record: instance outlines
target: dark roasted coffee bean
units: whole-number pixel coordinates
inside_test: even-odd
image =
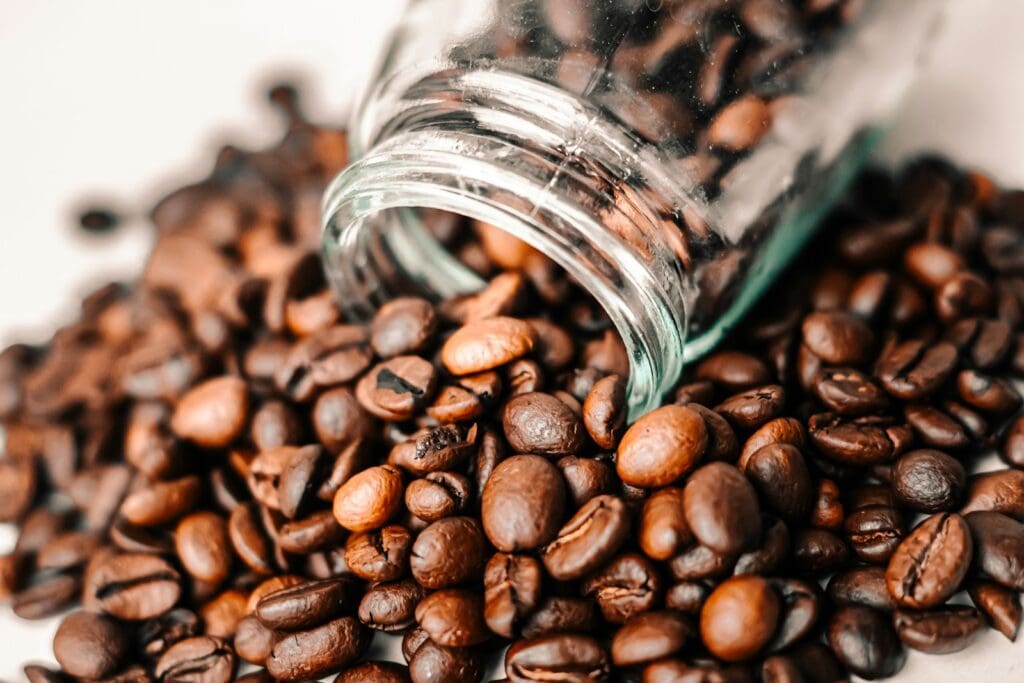
[[[750,548],[755,544],[760,533],[759,507],[755,490],[748,481],[736,468],[724,463],[712,463],[701,468],[691,476],[684,490],[684,512],[687,523],[697,540],[713,550],[723,553],[734,553]]]
[[[316,499],[318,488],[325,477],[330,466],[326,452],[320,445],[309,445],[291,450],[278,479],[276,494],[277,496],[278,508],[286,518],[293,519],[308,512]]]
[[[380,581],[392,581],[401,577],[407,570],[413,539],[409,530],[399,525],[388,525],[383,528],[351,535],[345,543],[344,558],[349,571],[364,580],[373,582]]]
[[[746,464],[744,472],[770,509],[774,512],[790,522],[800,521],[806,518],[812,504],[813,488],[810,474],[801,452],[794,446],[776,443],[765,446],[751,455]]]
[[[520,394],[514,397],[503,407],[502,420],[506,439],[515,452],[548,455],[562,455],[578,451],[586,437],[580,418],[562,402],[552,395],[537,392]]]
[[[782,417],[771,420],[760,427],[748,437],[742,448],[737,466],[744,471],[751,456],[761,448],[767,445],[777,443],[790,445],[802,450],[806,443],[806,438],[803,425],[799,420],[788,417]]]
[[[699,582],[691,582],[684,581],[675,584],[668,588],[665,597],[665,608],[693,616],[698,615],[711,590],[706,584]]]
[[[875,417],[847,418],[831,413],[812,415],[808,423],[810,442],[826,456],[843,464],[866,465],[890,461],[902,451],[913,437],[908,426],[895,423],[890,419]]]
[[[236,507],[229,519],[227,529],[229,539],[236,555],[253,571],[259,574],[269,574],[274,572],[271,542],[261,524],[255,504],[250,502]],[[337,525],[331,516],[331,523]]]
[[[814,354],[833,365],[849,364],[856,365],[867,358],[873,343],[873,335],[865,323],[855,316],[841,312],[815,312],[807,316],[802,323],[803,342]]]
[[[1005,439],[1000,450],[1000,454],[1004,461],[1012,466],[1020,468],[1024,468],[1024,416],[1016,418],[1007,429]]]
[[[446,647],[466,647],[480,644],[486,640],[490,635],[483,618],[483,599],[479,594],[467,590],[445,589],[429,594],[420,601],[415,610],[415,616],[420,628],[427,632],[433,642]]]
[[[394,632],[404,630],[415,622],[414,609],[425,593],[414,580],[407,579],[401,581],[386,583],[377,583],[363,595],[358,608],[358,614],[360,621],[370,628],[386,632]]]
[[[944,384],[955,368],[957,357],[956,347],[944,341],[928,347],[922,341],[910,340],[896,346],[890,350],[879,361],[876,368],[876,373],[883,387],[892,395],[903,400],[919,400],[932,394]]]
[[[667,560],[693,544],[693,535],[687,524],[683,508],[683,489],[668,487],[654,492],[644,503],[640,519],[638,543],[643,552],[655,560]]]
[[[250,430],[250,437],[255,447],[261,451],[284,445],[295,445],[299,443],[303,433],[303,427],[299,417],[287,404],[281,401],[267,401],[254,413]]]
[[[338,671],[359,658],[368,646],[369,634],[356,618],[345,616],[312,629],[292,633],[275,644],[266,663],[267,671],[278,680],[299,681],[315,679]]]
[[[1014,641],[1020,629],[1022,618],[1022,612],[1020,599],[1016,592],[1012,590],[993,582],[981,580],[977,580],[968,585],[968,593],[976,607],[982,612],[992,627],[1000,632],[1010,641]]]
[[[772,419],[779,417],[785,402],[785,396],[784,389],[779,385],[763,385],[731,396],[713,409],[723,416],[732,424],[739,429],[750,430],[756,429]]]
[[[413,683],[430,683],[442,681],[454,683],[478,683],[484,677],[484,659],[478,648],[449,648],[441,646],[428,639],[415,650],[409,660],[409,674]]]
[[[518,641],[511,646],[505,656],[505,672],[510,681],[518,683],[550,680],[552,676],[559,676],[566,680],[583,681],[605,681],[611,672],[608,654],[598,641],[588,636],[575,634],[559,634]]]
[[[413,576],[424,588],[433,589],[452,587],[477,580],[481,577],[485,560],[486,548],[486,539],[478,521],[468,517],[449,517],[430,524],[416,538],[413,544],[409,563]]]
[[[376,366],[359,380],[355,394],[361,406],[366,410],[379,418],[394,421],[399,421],[411,418],[415,413],[432,399],[436,386],[437,369],[429,362],[418,356],[407,355],[394,357]]]
[[[543,599],[522,625],[521,634],[523,638],[533,638],[556,633],[588,633],[596,631],[599,625],[598,608],[594,601],[583,598],[552,596]]]
[[[120,514],[131,523],[142,527],[159,526],[175,520],[191,510],[197,503],[201,494],[202,484],[198,476],[190,475],[179,479],[162,482],[155,482],[149,487],[136,491],[125,498],[120,507]]]
[[[964,448],[970,444],[971,438],[961,424],[951,416],[937,408],[922,404],[912,404],[904,407],[904,414],[905,418],[916,434],[926,445],[936,448],[948,450],[958,450]]]
[[[167,650],[160,658],[155,667],[154,672],[159,679],[169,683],[173,681],[200,680],[211,683],[228,683],[233,680],[237,662],[232,648],[220,639],[208,636],[199,636],[180,641]]]
[[[656,567],[651,561],[641,555],[633,553],[626,553],[618,556],[596,573],[584,581],[582,588],[585,595],[593,597],[597,602],[606,621],[617,624],[624,623],[630,616],[653,608],[660,596],[661,580]]]
[[[540,563],[530,556],[496,553],[487,563],[484,574],[485,599],[484,618],[489,628],[496,633],[508,638],[512,638],[520,621],[532,612],[537,607],[541,593],[543,574]]]
[[[396,298],[382,306],[375,315],[370,329],[370,342],[375,352],[383,359],[423,351],[430,343],[437,329],[438,322],[433,306],[426,300],[412,297]]]
[[[351,390],[346,387],[336,387],[321,394],[314,403],[311,419],[317,437],[323,446],[333,453],[339,451],[358,439],[363,438],[370,430],[370,417],[359,404]]]
[[[949,511],[958,507],[963,497],[966,484],[966,472],[960,462],[939,451],[925,449],[908,452],[899,458],[893,467],[892,476],[893,490],[898,501],[904,506],[920,512],[930,512]]]
[[[844,606],[835,611],[828,623],[827,636],[830,647],[842,664],[858,675],[870,679],[883,678],[894,675],[902,668],[905,661],[905,654],[898,638],[887,617],[875,610],[861,606]]]
[[[695,372],[697,378],[710,381],[728,391],[737,392],[769,383],[772,378],[768,367],[758,358],[748,354],[732,351],[719,351],[710,355],[698,364]]]
[[[708,437],[704,421],[697,412],[683,406],[667,405],[646,414],[636,421],[626,432],[619,443],[616,464],[618,474],[625,483],[635,486],[649,488],[664,486],[672,483],[693,469],[702,457],[707,445]]]
[[[615,632],[610,646],[612,662],[619,666],[633,666],[671,656],[683,648],[695,631],[688,621],[679,615],[668,611],[661,612],[649,612],[638,615],[629,620]]]
[[[705,428],[708,435],[708,442],[705,450],[704,459],[708,461],[722,461],[733,462],[739,450],[739,444],[735,431],[728,421],[718,413],[706,407],[696,404],[688,404],[687,407],[699,414],[705,422]]]
[[[957,388],[960,398],[970,406],[986,413],[998,415],[1005,415],[1015,411],[1021,406],[1021,397],[1009,382],[999,377],[990,377],[972,370],[963,370],[957,376]]]
[[[685,405],[693,403],[706,406],[711,405],[715,394],[715,388],[712,382],[706,381],[700,381],[682,385],[677,388],[675,395],[675,403],[679,405]]]
[[[725,580],[714,589],[702,608],[700,620],[700,632],[703,643],[714,656],[726,661],[739,661],[751,658],[769,643],[777,628],[781,612],[781,602],[778,594],[767,580],[754,576],[738,576]]]
[[[844,530],[848,541],[858,558],[865,562],[877,564],[886,564],[904,536],[905,528],[903,517],[898,508],[885,505],[868,505],[851,512],[845,519]]]
[[[333,511],[334,517],[341,526],[353,532],[366,531],[381,527],[399,511],[404,493],[402,475],[398,470],[388,465],[369,468],[358,473],[347,480],[339,489],[334,498]]]
[[[626,381],[618,375],[610,375],[597,381],[587,395],[582,407],[582,420],[587,432],[593,441],[601,448],[610,450],[616,447],[625,430],[626,408]]]
[[[884,611],[892,611],[897,606],[886,586],[885,567],[865,566],[846,570],[833,575],[827,586],[827,594],[830,599],[839,604],[852,605],[861,605]]]
[[[732,571],[735,575],[746,574],[769,575],[776,573],[788,559],[791,548],[791,540],[790,533],[785,523],[781,519],[768,523],[761,537],[761,542],[759,546],[738,556]]]
[[[372,661],[358,664],[345,670],[332,683],[409,683],[410,679],[408,668],[393,662],[379,661]]]
[[[968,647],[981,630],[984,625],[981,615],[974,608],[961,605],[952,605],[926,611],[906,610],[900,609],[895,612],[893,622],[898,635],[905,645],[913,649],[932,654],[946,654],[960,651]]]
[[[1024,525],[1001,513],[988,511],[978,511],[967,514],[965,518],[974,542],[974,560],[977,571],[982,575],[1002,585],[1019,591],[1024,590]]]
[[[798,569],[803,571],[824,572],[837,570],[847,565],[850,553],[847,544],[836,534],[825,529],[816,529],[812,528],[798,531],[794,535],[792,543],[792,564]]]
[[[914,529],[900,544],[890,559],[886,574],[886,581],[890,593],[900,606],[924,609],[941,604],[958,590],[967,572],[972,555],[973,544],[968,524],[958,514],[938,513],[928,518]]]
[[[992,369],[1000,364],[1010,352],[1013,340],[1012,331],[1009,325],[1000,320],[990,320],[971,318],[959,322],[949,328],[945,335],[945,339],[957,346],[963,358],[974,368],[985,370]]]
[[[53,644],[54,655],[65,672],[77,677],[89,679],[97,679],[105,677],[117,671],[124,662],[129,649],[129,644],[126,632],[118,623],[105,616],[80,611],[71,614],[62,621],[55,634]]]
[[[505,383],[508,387],[510,395],[514,397],[537,392],[541,390],[545,383],[544,371],[540,364],[530,358],[523,358],[511,362],[504,371]]]
[[[180,575],[168,562],[158,556],[130,553],[103,558],[95,566],[91,565],[86,572],[83,590],[83,604],[88,609],[101,611],[123,620],[134,621],[150,619],[161,615],[176,604],[181,594]]]
[[[976,511],[993,511],[1000,512],[1020,520],[1024,520],[1024,471],[1011,469],[1006,469],[974,475],[968,479],[966,499],[960,513],[965,514]]]
[[[554,538],[562,521],[565,504],[565,484],[559,470],[546,459],[531,454],[507,458],[499,463],[487,481],[481,497],[481,518],[484,532],[491,543],[503,553],[540,548]]]
[[[614,556],[629,535],[630,519],[625,503],[620,499],[609,495],[601,495],[590,500],[557,532],[556,537],[543,549],[542,558],[545,566],[552,577],[562,581],[577,579],[598,569]]]
[[[338,325],[303,339],[294,345],[274,373],[273,377],[276,388],[296,401],[304,402],[312,398],[317,389],[325,389],[349,382],[359,375],[370,365],[372,354],[367,342],[367,331],[361,327],[346,325]]]
[[[246,425],[249,411],[248,391],[243,380],[231,375],[205,381],[181,397],[176,407],[170,423],[173,430],[179,437],[187,439],[207,448],[219,448],[228,445],[242,432]]]
[[[173,644],[186,638],[201,635],[202,631],[202,624],[198,615],[191,611],[183,608],[176,608],[143,623],[138,630],[137,635],[138,648],[149,659],[157,659]]]
[[[790,646],[802,640],[816,625],[822,610],[823,596],[819,587],[815,583],[794,579],[775,579],[772,583],[781,600],[781,614],[776,632],[768,646],[769,651],[787,650]]]
[[[468,459],[476,446],[478,430],[475,424],[467,429],[458,425],[441,425],[441,426],[420,430],[407,439],[394,446],[389,455],[388,462],[420,476],[432,472],[455,469]]]
[[[602,460],[566,455],[556,463],[564,478],[570,502],[574,508],[580,507],[596,496],[611,492],[616,482],[612,466]]]
[[[211,512],[200,512],[186,516],[177,526],[175,532],[175,546],[178,557],[184,569],[191,575],[201,580],[214,584],[219,584],[227,578],[231,568],[231,548],[229,544],[227,525],[223,517]]]
[[[735,554],[719,553],[703,545],[696,545],[673,558],[669,564],[669,568],[674,578],[678,580],[697,580],[724,576],[731,573],[737,559]]]
[[[956,274],[935,291],[934,309],[940,320],[947,324],[972,316],[981,316],[990,313],[993,303],[993,293],[990,284],[975,273],[965,271]]]
[[[345,538],[345,530],[338,524],[330,510],[322,510],[302,519],[283,524],[278,531],[277,542],[281,550],[289,553],[306,554],[337,546]],[[242,555],[236,544],[236,552]],[[256,572],[256,567],[249,566]]]
[[[850,368],[823,368],[817,375],[813,385],[813,391],[820,401],[830,410],[843,415],[862,415],[883,410],[886,406],[886,397],[874,382],[861,372]]]
[[[274,645],[279,636],[271,629],[265,625],[255,615],[249,615],[242,618],[238,623],[233,642],[234,649],[239,658],[247,662],[262,666],[270,655]]]
[[[260,599],[256,606],[256,614],[263,623],[270,628],[291,631],[315,627],[347,612],[354,611],[354,586],[350,580],[343,578],[336,578],[299,584],[271,593]]]

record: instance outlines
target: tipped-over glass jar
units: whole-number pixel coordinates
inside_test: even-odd
[[[914,76],[942,7],[940,0],[413,0],[386,52],[380,71],[358,110],[349,134],[356,162],[334,180],[324,199],[324,250],[328,273],[344,306],[352,317],[366,317],[390,297],[412,293],[446,297],[479,289],[483,281],[436,240],[428,225],[441,209],[503,229],[550,258],[602,305],[623,339],[630,361],[630,410],[633,417],[653,407],[678,379],[684,362],[710,350],[788,262],[871,149]]]

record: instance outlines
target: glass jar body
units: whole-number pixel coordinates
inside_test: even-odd
[[[603,306],[618,329],[631,360],[631,410],[635,414],[653,406],[678,377],[684,362],[710,350],[792,257],[868,153],[911,82],[942,7],[938,0],[666,0],[420,0],[412,2],[354,119],[350,134],[356,162],[333,183],[324,201],[324,243],[328,272],[351,313],[366,316],[390,297],[413,290],[446,297],[478,289],[483,282],[433,239],[417,209],[439,209],[469,216],[509,232],[557,262]]]

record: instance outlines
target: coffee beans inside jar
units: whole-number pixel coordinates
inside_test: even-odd
[[[626,378],[621,344],[589,297],[557,271],[514,268],[473,223],[444,217],[447,244],[492,279],[483,292],[437,303],[408,298],[384,307],[368,326],[346,323],[317,265],[318,194],[346,159],[345,133],[304,121],[296,91],[281,85],[270,96],[288,115],[288,135],[269,151],[222,150],[210,177],[172,193],[153,209],[156,243],[139,282],[106,286],[83,300],[81,316],[40,347],[14,345],[0,354],[0,410],[4,448],[0,471],[0,514],[20,530],[14,550],[0,558],[0,595],[24,619],[85,607],[63,617],[53,643],[58,668],[26,666],[29,679],[178,680],[231,681],[249,664],[261,670],[246,680],[306,680],[341,673],[339,680],[481,681],[490,661],[510,680],[837,680],[848,672],[874,679],[898,673],[909,649],[935,653],[963,650],[987,624],[1012,641],[1020,629],[1024,558],[1024,478],[1016,468],[976,474],[976,459],[995,446],[1012,468],[1021,465],[1015,377],[1024,371],[1024,194],[932,158],[915,161],[898,174],[864,173],[799,262],[719,351],[692,366],[663,407],[625,425]],[[403,662],[375,661],[385,634],[401,634]],[[972,604],[948,602],[965,590]]]

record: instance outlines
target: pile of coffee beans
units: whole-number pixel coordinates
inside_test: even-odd
[[[482,292],[439,303],[404,297],[384,306],[369,325],[346,324],[325,282],[318,258],[318,200],[326,182],[346,163],[346,134],[306,122],[294,89],[280,85],[270,95],[289,121],[283,141],[263,152],[224,148],[209,178],[168,195],[152,212],[156,243],[139,282],[102,288],[82,301],[81,316],[40,347],[16,345],[0,354],[0,519],[19,525],[17,544],[0,559],[0,596],[23,618],[64,615],[52,645],[60,669],[27,665],[29,681],[306,681],[338,673],[337,682],[476,682],[500,656],[509,681],[690,681],[818,683],[896,675],[909,648],[937,654],[962,650],[987,626],[1015,639],[1024,587],[1024,420],[1012,377],[1024,373],[1024,194],[932,158],[913,163],[898,175],[866,172],[823,227],[819,239],[724,347],[694,365],[664,406],[626,424],[628,358],[605,314],[542,255],[485,225],[437,215],[432,228],[490,282]],[[405,663],[373,660],[378,633],[400,635]],[[975,474],[977,458],[997,446],[1008,468]]]

